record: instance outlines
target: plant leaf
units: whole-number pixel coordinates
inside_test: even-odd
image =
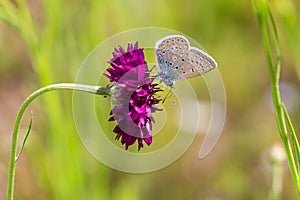
[[[300,166],[300,149],[299,144],[296,133],[295,132],[295,131],[290,118],[286,108],[284,104],[282,103],[281,105],[284,112],[284,116],[286,121],[287,121],[287,125],[291,133],[291,138],[294,149],[294,151],[296,159],[296,165],[298,173],[299,173],[300,168],[299,164]]]
[[[31,117],[28,129],[24,139],[22,143],[21,149],[20,150],[15,159],[15,161],[16,163],[19,158],[25,146],[25,144],[27,140],[32,127],[32,117]]]

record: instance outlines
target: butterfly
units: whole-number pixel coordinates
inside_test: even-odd
[[[155,45],[156,56],[157,62],[158,78],[171,88],[174,86],[174,82],[178,80],[186,79],[204,74],[217,67],[216,61],[208,54],[202,50],[195,47],[191,47],[187,38],[183,36],[179,35],[171,35],[163,38],[157,41]]]

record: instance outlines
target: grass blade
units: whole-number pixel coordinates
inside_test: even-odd
[[[32,127],[32,117],[31,117],[28,129],[24,139],[22,143],[22,145],[19,152],[16,157],[15,160],[16,163],[19,158],[24,148],[30,132]]]
[[[286,108],[284,104],[282,102],[282,108],[284,112],[284,116],[286,120],[287,124],[288,127],[291,133],[291,138],[294,149],[295,156],[296,160],[296,166],[299,174],[300,157],[300,149],[299,144],[296,133],[295,132],[295,131],[290,118]]]

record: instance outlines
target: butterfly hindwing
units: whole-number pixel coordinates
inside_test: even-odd
[[[191,47],[189,51],[188,55],[186,59],[186,62],[184,62],[178,72],[179,72],[178,79],[175,80],[177,80],[190,78],[204,74],[215,68],[217,64],[211,56],[210,56],[205,52],[197,48],[193,47]]]

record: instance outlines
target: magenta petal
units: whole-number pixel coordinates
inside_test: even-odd
[[[148,146],[149,145],[152,143],[152,137],[147,137],[149,138],[144,138],[144,140]]]
[[[120,56],[121,54],[116,51],[114,51],[113,54],[114,58],[116,58]]]
[[[128,45],[127,50],[128,52],[132,50],[133,50],[133,46],[131,42],[129,42]]]
[[[132,49],[138,49],[138,43],[137,41],[134,45],[134,48]]]
[[[119,46],[119,51],[121,54],[125,54],[126,52],[123,47],[119,45],[118,48]]]

